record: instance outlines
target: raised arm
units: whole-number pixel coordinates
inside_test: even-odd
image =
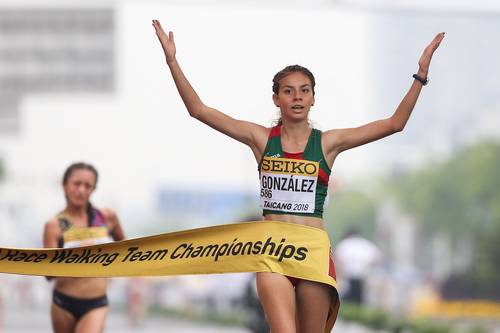
[[[251,147],[256,156],[264,150],[267,139],[268,130],[264,127],[250,122],[235,119],[219,111],[204,104],[183,73],[176,59],[176,49],[173,32],[171,30],[167,35],[158,20],[153,20],[153,25],[164,52],[168,66],[179,93],[190,115],[213,128]]]
[[[327,159],[332,161],[339,152],[352,148],[374,141],[403,130],[417,101],[423,85],[421,81],[415,79],[410,88],[391,117],[375,121],[356,128],[339,129],[327,131],[324,134],[323,144],[327,155]],[[439,46],[444,37],[444,31],[435,36],[431,42],[424,50],[418,63],[419,67],[417,74],[421,79],[427,79],[430,64],[433,54]]]

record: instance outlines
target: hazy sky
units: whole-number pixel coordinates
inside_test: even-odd
[[[168,6],[151,3],[127,2],[116,9],[116,60],[117,86],[115,95],[100,95],[48,94],[26,96],[22,103],[22,130],[19,136],[5,139],[3,146],[9,169],[20,178],[57,183],[64,168],[74,160],[87,160],[96,164],[102,175],[99,194],[111,200],[151,201],[152,192],[162,184],[167,186],[252,189],[257,185],[256,163],[248,148],[220,134],[189,117],[175,89],[164,61],[164,57],[151,25],[151,19],[156,18],[175,33],[179,62],[204,101],[234,117],[268,125],[278,116],[271,100],[271,80],[273,75],[286,65],[298,63],[308,67],[316,74],[318,83],[317,102],[310,118],[321,128],[353,125],[369,118],[366,106],[369,100],[364,77],[366,62],[364,14],[326,10],[291,10],[199,7],[195,14],[191,6]]]

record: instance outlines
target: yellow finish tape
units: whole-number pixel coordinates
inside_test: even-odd
[[[316,228],[274,221],[257,221],[215,226],[157,235],[104,244],[74,248],[31,249],[9,248],[0,248],[0,272],[5,273],[48,276],[81,277],[152,276],[249,272],[274,272],[297,278],[320,282],[336,287],[336,282],[329,274],[329,255],[330,243],[326,232]]]

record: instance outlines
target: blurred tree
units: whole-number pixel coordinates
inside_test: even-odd
[[[365,237],[369,239],[373,239],[375,228],[375,200],[368,195],[360,191],[350,190],[343,190],[331,196],[325,214],[326,227],[332,241],[335,245],[341,239],[349,228],[354,227]]]
[[[3,159],[0,156],[0,181],[1,183],[4,179],[5,175],[5,168]]]
[[[460,240],[471,239],[475,247],[471,271],[462,276],[468,276],[467,280],[473,279],[474,283],[467,283],[467,285],[481,285],[481,294],[489,295],[496,299],[499,295],[491,295],[499,292],[494,281],[500,281],[500,143],[485,142],[461,150],[444,163],[431,165],[408,176],[399,179],[392,183],[395,192],[405,210],[414,215],[421,224],[421,229],[424,235],[430,235],[436,232],[447,233],[454,242],[454,248],[460,246]],[[465,288],[469,290],[479,288]]]
[[[463,150],[444,163],[430,166],[413,174],[405,179],[401,179],[397,185],[397,194],[406,210],[416,215],[425,226],[425,230],[430,232],[443,231],[456,236],[466,233],[476,235],[492,230],[500,221],[500,173],[500,144],[484,143]]]
[[[485,233],[480,238],[477,247],[475,258],[474,271],[479,275],[494,283],[497,287],[498,294],[498,298],[500,301],[500,285],[498,285],[498,281],[500,281],[500,223],[498,223],[494,231]]]

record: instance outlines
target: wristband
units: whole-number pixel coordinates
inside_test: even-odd
[[[423,78],[420,76],[416,74],[412,74],[414,75],[412,77],[416,80],[422,83],[423,86],[426,86],[427,85],[429,81],[428,78]]]

